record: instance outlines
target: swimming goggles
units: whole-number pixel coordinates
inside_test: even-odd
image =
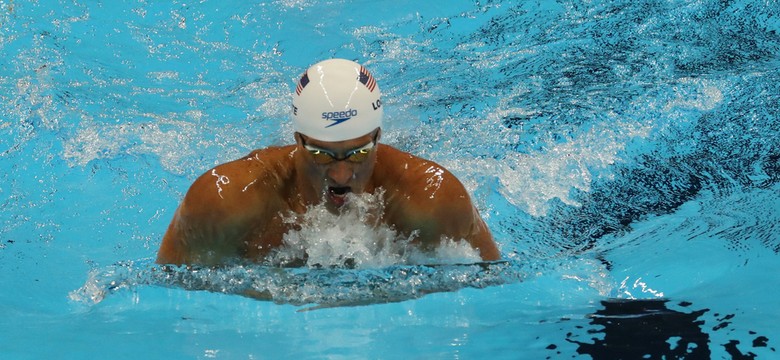
[[[367,159],[371,151],[375,146],[375,141],[372,141],[364,146],[348,151],[341,157],[337,156],[337,154],[331,151],[323,149],[303,143],[304,148],[312,155],[315,162],[319,164],[329,164],[335,161],[341,161],[345,160],[354,163],[361,163]]]

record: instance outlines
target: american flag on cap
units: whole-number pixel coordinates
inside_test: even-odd
[[[365,67],[361,66],[360,69],[359,81],[365,85],[370,91],[371,92],[373,92],[376,87],[376,82],[374,78],[371,74]]]
[[[296,94],[300,96],[301,92],[305,86],[309,83],[308,73],[306,71],[302,76],[297,84],[296,90]]]

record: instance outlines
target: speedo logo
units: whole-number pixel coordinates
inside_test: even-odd
[[[322,112],[322,118],[326,120],[333,121],[335,122],[325,127],[334,126],[344,122],[352,118],[353,117],[358,115],[358,111],[354,109],[344,110],[346,111],[334,112]]]

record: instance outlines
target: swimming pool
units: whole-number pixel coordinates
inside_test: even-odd
[[[102,2],[0,0],[0,127],[1,205],[0,274],[0,352],[4,358],[296,358],[662,358],[777,358],[777,269],[780,264],[780,118],[780,5],[775,1],[611,1],[571,2],[451,1],[446,6],[407,1],[277,1],[254,4],[242,1]],[[259,147],[290,142],[289,95],[297,75],[315,61],[334,56],[358,59],[371,67],[386,96],[385,142],[440,162],[463,180],[495,234],[506,262],[489,265],[385,265],[360,269],[285,269],[240,267],[218,270],[161,272],[150,263],[173,211],[193,179],[208,168]],[[231,294],[246,288],[271,289],[276,301],[258,301]],[[180,284],[213,291],[186,291]]]

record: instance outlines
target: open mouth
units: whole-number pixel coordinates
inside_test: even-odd
[[[350,187],[328,187],[328,193],[335,196],[344,196],[348,193],[352,191]]]
[[[330,199],[335,205],[339,206],[343,205],[345,201],[345,197],[348,193],[352,192],[351,187],[328,187],[328,194]]]

